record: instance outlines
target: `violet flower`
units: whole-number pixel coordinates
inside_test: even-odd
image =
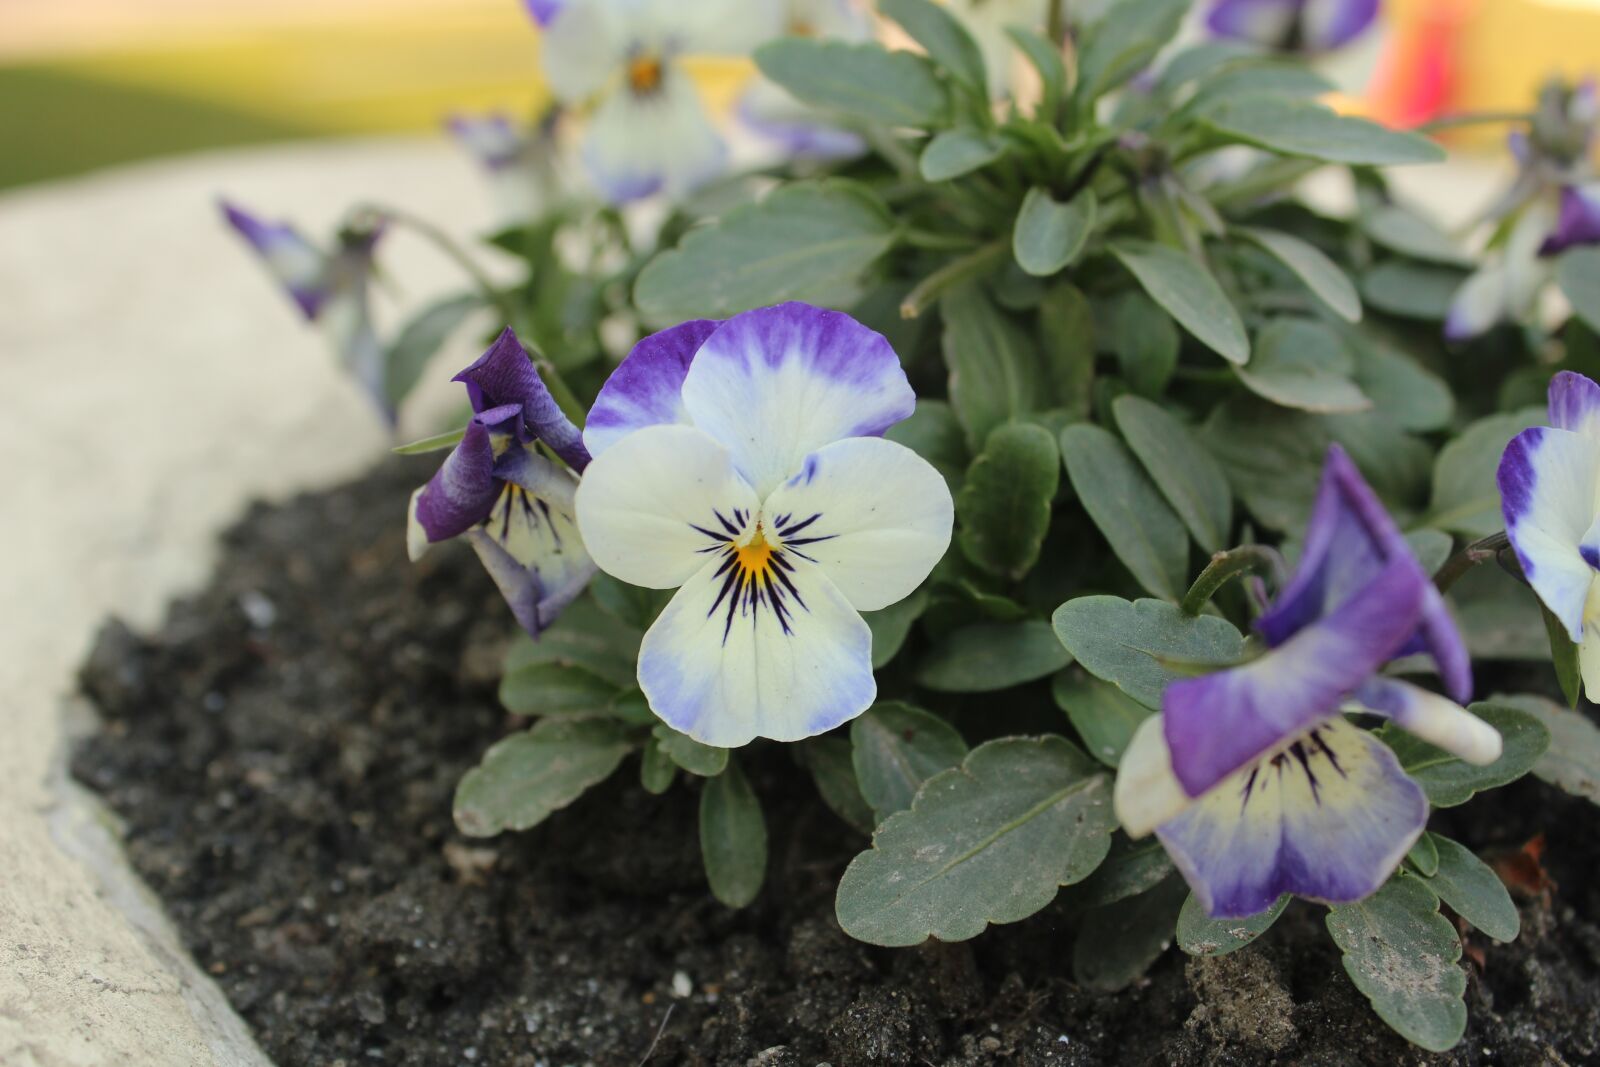
[[[1420,651],[1430,654],[1453,700],[1466,701],[1472,689],[1468,654],[1441,598],[1382,506],[1342,449],[1330,447],[1299,567],[1256,626],[1269,651],[1242,666],[1169,684],[1163,696],[1163,713],[1142,723],[1122,760],[1115,791],[1116,812],[1131,836],[1156,833],[1210,916],[1241,917],[1263,911],[1285,892],[1335,904],[1360,899],[1381,886],[1424,829],[1428,808],[1425,795],[1380,740],[1343,719],[1345,710],[1367,710],[1473,763],[1490,763],[1500,755],[1501,739],[1494,729],[1447,698],[1378,673],[1388,661]]]
[[[333,252],[324,252],[287,223],[262,221],[230,201],[220,202],[226,221],[244,238],[303,315],[322,329],[344,367],[356,378],[392,427],[396,418],[396,398],[391,396],[387,380],[387,360],[372,323],[368,289],[374,265],[374,250],[386,227],[382,218],[360,218],[340,229]]]
[[[407,545],[413,561],[432,544],[462,536],[472,545],[523,629],[536,638],[583,589],[596,571],[572,518],[577,477],[590,460],[579,429],[561,412],[514,333],[508,327],[478,360],[452,379],[464,383],[474,412],[460,441],[428,483],[412,494]],[[541,445],[568,463],[568,471],[539,452]]]
[[[1214,0],[1206,17],[1206,26],[1215,35],[1249,41],[1280,51],[1318,53],[1337,49],[1359,36],[1370,27],[1379,14],[1380,0]]]

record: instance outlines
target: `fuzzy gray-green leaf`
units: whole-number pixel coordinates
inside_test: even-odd
[[[1497,941],[1508,942],[1515,939],[1520,929],[1520,916],[1505,886],[1491,868],[1464,846],[1448,838],[1429,833],[1424,836],[1434,845],[1438,859],[1436,871],[1427,877],[1427,884],[1449,907],[1483,933]]]
[[[1241,317],[1210,272],[1191,256],[1177,249],[1147,241],[1125,240],[1112,243],[1110,250],[1135,277],[1146,292],[1196,338],[1231,363],[1244,364],[1250,357],[1250,345]]]
[[[728,763],[729,750],[703,744],[661,722],[653,728],[653,736],[660,748],[677,766],[700,777],[712,777],[722,773]]]
[[[949,374],[950,404],[966,432],[970,449],[976,454],[996,427],[1014,417],[1035,409],[1042,378],[1037,353],[1030,338],[994,304],[979,286],[969,285],[957,288],[941,300],[940,309],[944,324],[942,347]]]
[[[730,760],[722,774],[706,780],[699,810],[699,833],[703,862],[712,894],[730,908],[742,908],[754,900],[764,882],[768,848],[767,832],[760,804],[738,763]]]
[[[1199,544],[1207,553],[1225,548],[1232,524],[1232,491],[1219,464],[1193,432],[1159,405],[1137,396],[1124,395],[1111,404],[1117,426],[1127,444]]]
[[[756,50],[754,58],[762,73],[805,103],[890,126],[933,127],[943,120],[949,108],[948,92],[927,59],[906,51],[889,51],[876,44],[790,37],[770,41]]]
[[[1072,659],[1042,619],[1025,619],[1011,622],[980,622],[961,627],[944,636],[929,649],[920,662],[915,676],[918,683],[932,690],[946,692],[983,692],[996,691],[1049,675],[1069,664]]]
[[[1114,685],[1074,670],[1058,673],[1052,681],[1052,695],[1055,702],[1068,716],[1090,754],[1110,767],[1116,768],[1135,730],[1153,712]]]
[[[1184,524],[1122,443],[1101,427],[1083,424],[1068,426],[1061,434],[1061,450],[1074,491],[1112,550],[1148,593],[1176,601],[1186,587],[1188,571],[1188,537]]]
[[[528,829],[577,799],[586,789],[608,777],[633,747],[622,724],[602,719],[548,720],[496,743],[486,752],[481,762],[461,779],[454,796],[454,821],[464,835],[487,838],[503,831]]]
[[[1437,144],[1418,134],[1388,129],[1368,120],[1339,114],[1310,100],[1261,95],[1227,100],[1200,115],[1202,123],[1225,140],[1249,144],[1284,154],[1303,156],[1329,162],[1379,166],[1443,161],[1445,153]]]
[[[1052,434],[1038,425],[1011,423],[995,429],[968,470],[956,502],[960,545],[969,560],[990,573],[1015,580],[1022,578],[1035,564],[1050,523],[1051,504],[1058,487],[1061,467],[1059,450]]]
[[[948,722],[920,708],[897,702],[882,702],[870,708],[851,725],[852,766],[862,795],[875,811],[880,823],[890,815],[910,807],[918,789],[926,779],[963,761],[969,750],[961,736]]]
[[[1084,668],[1103,680],[1115,684],[1136,701],[1151,709],[1160,709],[1162,691],[1171,680],[1186,676],[1177,667],[1201,664],[1219,667],[1235,664],[1243,655],[1243,637],[1228,621],[1210,615],[1188,616],[1172,603],[1147,599],[1130,602],[1117,597],[1100,595],[1076,598],[1060,606],[1052,617],[1055,634]]]
[[[1179,946],[1186,954],[1204,957],[1213,957],[1228,954],[1251,943],[1274,924],[1293,898],[1286,893],[1265,911],[1243,919],[1213,919],[1208,916],[1198,898],[1191,893],[1184,902],[1177,921],[1176,935]]]
[[[1018,264],[1029,274],[1044,277],[1054,274],[1072,263],[1082,251],[1094,226],[1098,204],[1092,189],[1085,189],[1064,203],[1054,199],[1046,188],[1034,187],[1026,194],[1014,224],[1013,235],[1013,253]]]
[[[1244,237],[1262,248],[1286,267],[1331,309],[1348,322],[1358,322],[1362,316],[1360,297],[1354,284],[1341,268],[1314,245],[1290,234],[1263,228],[1238,227],[1229,232]]]
[[[1493,726],[1502,735],[1503,749],[1500,758],[1485,767],[1470,764],[1392,725],[1378,731],[1380,738],[1393,749],[1404,770],[1422,786],[1434,807],[1451,807],[1464,803],[1477,792],[1505,785],[1531,771],[1549,746],[1550,734],[1538,718],[1518,708],[1485,702],[1471,704],[1469,710]]]

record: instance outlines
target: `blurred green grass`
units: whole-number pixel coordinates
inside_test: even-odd
[[[0,182],[0,189],[84,173],[106,166],[181,152],[301,138],[329,132],[185,95],[120,83],[50,66],[22,64],[0,68]]]

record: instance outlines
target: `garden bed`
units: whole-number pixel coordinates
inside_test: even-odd
[[[124,820],[130,861],[162,897],[191,949],[279,1063],[561,1065],[570,1063],[763,1065],[1213,1063],[1586,1063],[1600,1060],[1600,827],[1596,807],[1529,779],[1435,816],[1435,825],[1488,856],[1544,834],[1548,892],[1519,896],[1523,936],[1503,946],[1467,929],[1469,1031],[1451,1054],[1424,1054],[1385,1028],[1343,974],[1318,907],[1298,903],[1255,946],[1209,961],[1168,952],[1134,988],[1115,995],[1085,991],[1070,981],[1074,919],[1063,903],[969,943],[882,951],[850,941],[833,921],[833,887],[864,839],[821,805],[807,775],[776,745],[746,761],[766,805],[773,850],[767,886],[753,907],[734,913],[711,900],[701,874],[693,780],[657,798],[638,787],[636,763],[536,830],[483,842],[461,836],[450,822],[452,789],[492,739],[520,724],[498,706],[494,689],[511,623],[492,585],[466,549],[438,549],[414,567],[405,560],[403,503],[430,465],[396,459],[353,484],[254,512],[231,532],[212,587],[173,606],[162,631],[145,637],[108,622],[82,674],[105,725],[75,753],[74,769]]]

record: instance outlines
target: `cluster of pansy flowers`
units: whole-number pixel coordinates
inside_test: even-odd
[[[1460,342],[1481,335],[1501,321],[1528,321],[1535,318],[1552,276],[1551,258],[1575,246],[1600,244],[1600,175],[1594,160],[1600,117],[1600,93],[1593,79],[1572,85],[1552,81],[1541,91],[1538,107],[1527,130],[1514,130],[1507,139],[1518,166],[1517,179],[1486,215],[1495,226],[1495,240],[1482,266],[1462,284],[1451,304],[1445,327],[1446,337]]]

